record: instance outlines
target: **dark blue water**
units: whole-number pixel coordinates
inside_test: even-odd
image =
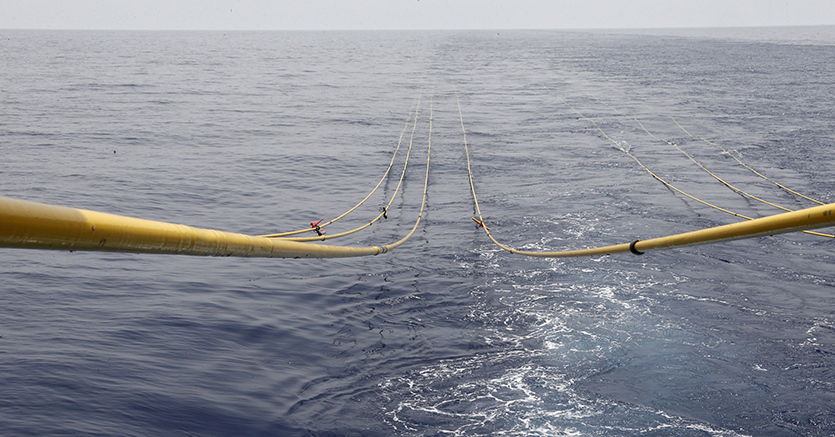
[[[412,164],[387,220],[333,243],[366,246],[392,243],[411,230],[419,207],[432,107],[432,156],[426,214],[416,234],[400,248],[378,257],[328,260],[244,259],[0,249],[0,435],[217,435],[368,435],[827,436],[835,434],[835,279],[832,239],[796,234],[645,254],[561,260],[534,259],[508,254],[491,243],[474,225],[457,101],[460,97],[481,208],[496,237],[514,247],[536,250],[573,249],[633,241],[738,221],[665,188],[559,98],[563,99],[660,175],[691,194],[749,217],[780,212],[728,190],[663,140],[676,143],[715,173],[748,192],[794,209],[814,206],[748,171],[715,145],[723,147],[763,174],[811,197],[833,203],[835,39],[832,27],[641,34],[562,32],[360,32],[330,33],[0,32],[0,195],[251,234],[293,230],[352,208],[380,180],[408,119],[418,109]],[[367,204],[331,227],[333,233],[370,221],[393,193],[404,160],[399,153],[393,174]]]

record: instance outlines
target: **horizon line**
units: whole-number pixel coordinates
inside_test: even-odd
[[[646,27],[575,27],[553,28],[425,28],[356,28],[334,29],[234,29],[212,28],[162,28],[158,29],[150,28],[51,28],[0,28],[0,31],[130,31],[195,32],[347,32],[370,31],[488,31],[600,31],[627,30],[677,30],[720,29],[745,29],[768,28],[835,27],[835,24],[786,24],[782,25],[744,25],[732,26],[720,25],[716,26]]]

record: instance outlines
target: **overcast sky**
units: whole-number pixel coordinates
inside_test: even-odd
[[[835,0],[388,0],[0,0],[0,29],[108,29],[189,30],[335,30],[358,29],[537,29],[717,27],[809,25],[835,25]]]

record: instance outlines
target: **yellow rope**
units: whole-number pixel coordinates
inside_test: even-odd
[[[802,194],[785,186],[762,174],[742,161],[736,156],[720,145],[712,142],[702,137],[697,137],[687,131],[684,127],[680,125],[676,119],[670,116],[669,118],[683,131],[691,137],[699,139],[710,145],[717,147],[724,153],[731,157],[744,167],[758,176],[774,184],[780,188],[790,193],[818,204],[823,206],[825,203]]]
[[[460,101],[456,93],[463,137],[470,188],[478,218],[477,222],[494,244],[511,253],[525,256],[554,258],[596,256],[630,252],[639,255],[650,250],[665,249],[772,235],[830,226],[835,224],[835,204],[831,204],[757,219],[690,232],[646,240],[607,246],[575,250],[539,252],[518,250],[500,243],[491,233],[483,218],[475,191],[469,150]],[[661,179],[644,166],[643,167],[654,177]],[[609,137],[597,126],[604,136]]]
[[[0,197],[0,248],[16,248],[170,254],[212,256],[267,257],[292,258],[324,258],[369,256],[387,252],[403,244],[414,234],[420,223],[427,199],[430,164],[432,123],[432,104],[430,99],[429,138],[423,194],[420,210],[413,228],[406,236],[395,242],[387,245],[362,247],[332,246],[303,243],[286,239],[260,237],[111,214]]]
[[[398,192],[403,184],[403,180],[406,175],[406,168],[409,164],[409,158],[412,152],[412,146],[414,141],[418,118],[415,111],[415,121],[412,127],[412,133],[409,139],[409,147],[406,153],[406,159],[403,165],[403,170],[400,174],[400,179],[389,202],[379,215],[369,222],[359,227],[338,234],[328,235],[322,235],[315,237],[306,237],[284,238],[284,240],[295,241],[323,241],[352,234],[362,230],[372,225],[386,215]],[[431,104],[432,100],[430,98],[429,133],[431,142],[432,128],[432,111]],[[427,171],[429,171],[429,163],[427,162]],[[420,221],[420,216],[417,220]]]
[[[720,145],[712,142],[703,137],[696,136],[683,127],[674,117],[665,115],[659,112],[644,102],[641,102],[642,105],[662,117],[668,118],[674,123],[685,133],[692,138],[698,139],[708,144],[717,148],[727,155],[731,157],[741,165],[759,177],[772,183],[785,191],[820,205],[824,205],[825,202],[812,198],[783,185],[767,176],[762,174],[742,161],[741,159]],[[599,102],[605,104],[596,97],[595,97]]]
[[[554,95],[561,101],[581,117],[594,124],[600,133],[622,151],[630,157],[646,171],[652,176],[669,188],[695,201],[717,210],[724,212],[731,215],[749,220],[753,220],[754,218],[743,215],[712,204],[687,193],[681,190],[654,173],[635,156],[627,150],[619,143],[607,135],[598,124],[597,122],[583,114],[567,102],[559,95]],[[824,234],[808,231],[802,231],[813,235],[829,237],[829,234]]]
[[[399,138],[397,145],[387,169],[382,178],[370,193],[356,205],[344,213],[333,219],[319,226],[320,229],[334,223],[354,211],[372,196],[385,180],[389,174],[393,166],[397,154],[401,146],[403,137],[412,118],[411,111]],[[381,218],[387,215],[387,211],[397,194],[397,190],[395,190],[388,204],[378,216],[370,222],[363,226],[343,233],[330,235],[326,238],[321,237],[297,238],[287,239],[293,241],[308,241],[323,240],[348,235],[370,226]],[[284,237],[312,231],[315,229],[312,227],[289,232],[261,235],[261,237],[270,238]],[[414,125],[412,131],[412,138],[413,138],[418,118],[418,114],[421,98],[419,94],[414,112]],[[408,164],[408,152],[404,165],[403,173],[404,175]],[[410,143],[409,152],[411,149],[411,138]],[[401,175],[400,181],[402,182],[403,176]]]
[[[416,109],[415,114],[414,122],[411,134],[402,172],[396,188],[390,200],[382,212],[369,222],[359,227],[341,233],[329,235],[321,235],[314,237],[304,237],[282,238],[291,241],[307,242],[312,241],[323,241],[352,234],[368,227],[382,218],[386,215],[401,188],[406,172],[410,158],[418,119],[418,113]],[[430,110],[430,136],[431,134],[431,108]],[[266,238],[273,238],[272,234]],[[312,229],[306,229],[309,231]]]
[[[429,135],[427,151],[427,155],[425,177],[423,195],[420,210],[415,224],[411,230],[406,236],[394,243],[387,245],[381,246],[383,254],[384,253],[401,245],[407,241],[416,231],[421,220],[423,214],[427,196],[430,165],[431,143],[433,116],[432,100],[430,99]]]
[[[662,141],[675,148],[682,153],[695,164],[715,179],[733,191],[739,194],[773,207],[788,212],[793,210],[773,203],[748,193],[736,187],[723,179],[708,169],[700,162],[676,144],[664,139],[658,138],[647,129],[639,119],[634,117],[629,117],[636,121],[641,128],[651,137],[654,139]],[[620,116],[627,117],[627,116],[608,104],[595,97],[598,102],[608,107]],[[830,238],[835,238],[835,235],[808,231],[803,232],[813,235]],[[817,203],[823,204],[821,201]]]
[[[422,218],[427,198],[430,163],[432,124],[432,104],[430,99],[429,140],[423,194],[420,210],[413,228],[405,237],[388,245],[364,247],[330,246],[304,243],[288,239],[253,236],[97,212],[0,197],[0,248],[18,248],[172,254],[188,255],[297,258],[323,258],[369,256],[387,252],[403,244],[414,234]]]
[[[715,209],[737,217],[748,219],[750,220],[751,218],[720,207],[695,197],[677,188],[653,172],[636,157],[619,143],[607,135],[597,123],[596,121],[587,117],[571,105],[560,96],[556,95],[557,98],[581,117],[592,123],[604,137],[611,142],[652,176],[671,189],[693,200]]]
[[[300,258],[304,257],[319,258],[368,256],[384,253],[401,245],[414,235],[421,221],[426,204],[430,166],[433,119],[433,104],[430,98],[429,134],[423,194],[420,209],[414,226],[406,236],[389,245],[364,247],[329,246],[288,241],[284,239],[259,237],[148,220],[0,197],[0,247],[16,248],[179,254],[186,255]],[[664,237],[596,248],[553,252],[520,251],[499,243],[492,235],[482,216],[475,191],[469,150],[460,99],[456,93],[461,127],[463,134],[470,188],[478,218],[477,222],[495,244],[511,253],[539,257],[576,257],[628,252],[639,254],[649,250],[665,249],[793,232],[835,225],[835,203],[756,219],[752,219],[733,213],[747,221]],[[590,119],[605,136],[611,140],[594,121]],[[661,179],[641,164],[656,179]]]

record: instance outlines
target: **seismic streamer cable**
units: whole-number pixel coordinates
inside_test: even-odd
[[[683,131],[692,138],[697,138],[710,145],[712,145],[720,149],[725,154],[731,157],[741,165],[752,172],[756,175],[774,184],[778,187],[790,193],[823,206],[825,203],[802,194],[785,186],[762,174],[742,161],[737,156],[730,152],[720,145],[712,142],[702,137],[696,137],[688,131],[674,118],[670,116],[669,118]]]
[[[412,117],[410,112],[400,136],[396,147],[388,167],[382,178],[370,193],[356,205],[344,213],[333,219],[321,225],[317,225],[319,230],[337,221],[346,216],[355,210],[371,197],[382,184],[391,171],[398,152],[401,146],[404,134],[407,129]],[[369,226],[386,215],[387,210],[398,193],[396,189],[394,194],[386,207],[381,214],[365,226],[356,229],[352,231],[332,235],[328,238],[347,235]],[[294,231],[264,235],[261,237],[268,238],[272,238],[290,236],[312,231],[318,229],[313,226],[312,227]],[[421,94],[419,94],[414,111],[414,125],[416,127],[421,98]],[[305,241],[324,240],[325,238],[299,238],[291,241]],[[404,167],[404,174],[405,169],[408,164],[408,153]],[[412,138],[414,135],[415,127],[412,128]],[[411,150],[411,139],[410,146],[409,150]]]
[[[429,140],[423,194],[420,210],[414,226],[406,236],[388,245],[364,247],[331,246],[305,243],[278,238],[267,238],[123,216],[92,211],[0,197],[0,248],[15,248],[169,254],[211,256],[259,257],[278,258],[326,258],[367,256],[385,253],[403,244],[414,234],[422,218],[427,198],[431,147],[432,113],[430,100]]]
[[[423,193],[421,205],[419,213],[414,226],[408,234],[400,240],[388,245],[382,246],[382,254],[401,245],[407,241],[416,231],[421,220],[424,211],[428,190],[428,185],[430,165],[431,145],[432,128],[433,118],[432,99],[430,99],[429,133],[429,137],[428,141],[426,167]]]
[[[521,251],[502,244],[494,238],[484,220],[479,206],[474,186],[470,157],[460,100],[456,94],[467,162],[469,182],[479,226],[484,228],[486,234],[497,246],[514,254],[536,257],[560,258],[571,257],[597,256],[628,252],[639,255],[651,250],[666,249],[780,234],[835,225],[835,203],[792,212],[690,232],[646,240],[638,240],[628,243],[585,249],[545,252]]]
[[[638,164],[642,168],[657,180],[672,190],[681,194],[693,200],[709,207],[731,215],[749,220],[753,220],[753,218],[737,213],[702,200],[676,187],[659,176],[642,163],[639,159],[607,134],[603,130],[596,121],[586,116],[565,100],[561,96],[554,94],[560,101],[570,108],[582,118],[592,123],[602,135]],[[828,234],[823,234],[807,231],[802,232],[820,236],[828,236]],[[546,87],[552,94],[551,90]]]
[[[744,196],[773,207],[791,213],[791,209],[778,205],[748,193],[736,187],[723,179],[708,169],[700,162],[678,145],[665,139],[658,138],[648,130],[638,118],[625,115],[615,108],[595,97],[598,102],[608,107],[620,116],[632,118],[649,136],[656,140],[662,141],[675,148],[687,157],[691,161],[719,182],[724,185],[732,191]],[[835,238],[835,235],[808,231],[803,232],[813,235],[830,238]],[[824,204],[820,202],[818,204]]]
[[[674,117],[663,114],[656,109],[650,106],[645,102],[639,102],[652,112],[664,118],[668,118],[685,133],[690,137],[694,139],[698,139],[708,144],[717,148],[727,155],[734,159],[737,163],[744,167],[759,177],[772,183],[787,192],[820,205],[824,205],[826,203],[805,195],[785,186],[763,174],[759,172],[745,163],[738,157],[720,145],[712,142],[706,138],[694,135],[682,126]],[[623,95],[629,99],[630,96]],[[601,103],[606,104],[601,101]]]
[[[725,154],[731,157],[738,163],[759,177],[772,183],[787,192],[820,205],[824,205],[825,202],[812,198],[783,185],[778,182],[759,172],[745,163],[738,157],[720,145],[712,142],[706,138],[694,135],[686,129],[673,117],[661,113],[644,102],[639,102],[644,106],[661,117],[668,118],[685,133],[692,138],[700,140],[719,149]]]
[[[418,121],[418,112],[416,108],[413,126],[410,137],[409,144],[404,162],[403,169],[396,188],[393,193],[387,205],[383,208],[382,212],[369,222],[361,226],[354,229],[336,234],[326,235],[319,235],[315,237],[303,237],[281,238],[291,241],[307,242],[310,241],[323,241],[352,234],[368,227],[382,218],[387,217],[387,213],[401,188],[406,172],[408,166],[413,145],[416,128]],[[263,236],[267,238],[273,238],[279,236],[274,234]],[[430,136],[431,134],[431,118],[430,120]],[[313,229],[318,232],[318,227]],[[311,229],[309,228],[304,231],[310,231]],[[328,223],[331,223],[337,219],[335,219]],[[430,119],[431,117],[431,108],[430,110]],[[403,135],[401,132],[401,141]]]
[[[73,208],[0,197],[0,248],[94,251],[214,256],[285,258],[327,258],[369,256],[385,253],[405,243],[417,229],[424,211],[428,190],[432,121],[430,100],[430,134],[422,203],[415,225],[406,236],[389,245],[361,247],[333,246],[305,243],[277,238],[268,238],[162,222]]]

